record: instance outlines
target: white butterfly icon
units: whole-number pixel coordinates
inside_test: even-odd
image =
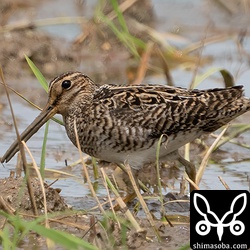
[[[230,209],[229,211],[225,213],[221,219],[219,219],[217,215],[212,211],[210,210],[210,206],[206,198],[202,195],[198,193],[195,193],[193,199],[194,206],[197,212],[204,217],[204,220],[199,221],[196,225],[195,228],[196,232],[200,235],[203,236],[207,235],[210,231],[212,226],[217,228],[217,233],[219,240],[220,241],[221,241],[224,231],[224,227],[229,227],[232,234],[236,236],[241,235],[245,230],[245,226],[242,221],[238,220],[236,220],[236,217],[240,215],[244,210],[246,208],[247,202],[247,197],[246,193],[239,194],[239,195],[235,197],[231,204]],[[234,212],[236,202],[243,197],[243,205],[239,211],[235,213]],[[202,212],[198,205],[197,200],[201,198],[204,202],[206,207],[206,212]],[[228,223],[223,223],[229,214],[233,214],[233,216],[232,220]],[[207,214],[209,214],[214,217],[217,223],[212,223],[208,218]]]

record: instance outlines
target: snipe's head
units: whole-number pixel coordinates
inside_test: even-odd
[[[48,101],[46,105],[39,115],[27,128],[20,136],[20,140],[26,141],[41,128],[41,126],[57,113],[62,114],[64,117],[69,112],[72,105],[83,104],[89,102],[95,90],[96,86],[92,80],[87,76],[79,72],[67,72],[55,78],[50,82],[49,87],[49,96]],[[8,162],[15,154],[19,150],[18,143],[17,139],[10,147],[5,154],[1,159],[1,162]]]
[[[87,76],[79,72],[68,72],[58,76],[51,81],[49,85],[49,91],[48,108],[52,108],[55,112],[63,115],[67,115],[71,106],[87,103],[91,100],[93,93],[95,90],[96,86],[92,80]]]

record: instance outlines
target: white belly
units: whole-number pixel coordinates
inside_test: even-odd
[[[158,141],[153,146],[147,149],[143,149],[135,151],[123,152],[118,153],[113,151],[106,150],[102,150],[97,158],[99,158],[106,161],[120,164],[125,162],[129,164],[132,168],[136,169],[140,169],[145,165],[156,161],[156,157],[157,147]],[[160,161],[175,160],[178,156],[178,149],[182,146],[200,136],[198,132],[194,135],[195,134],[178,135],[174,140],[170,138],[165,142],[161,144],[159,156]]]

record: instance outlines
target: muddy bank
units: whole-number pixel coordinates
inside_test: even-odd
[[[139,209],[139,215],[136,219],[142,230],[137,232],[126,218],[123,212],[116,212],[116,215],[122,224],[117,224],[113,219],[109,219],[95,213],[82,210],[76,211],[69,207],[60,195],[59,190],[53,188],[46,183],[44,183],[46,197],[49,216],[49,221],[50,227],[70,233],[87,241],[97,246],[101,249],[119,249],[124,247],[124,243],[130,249],[152,249],[152,247],[167,248],[175,249],[189,243],[189,219],[186,215],[189,211],[189,202],[181,203],[177,200],[188,200],[188,197],[181,197],[174,194],[168,194],[165,198],[165,208],[167,212],[167,222],[163,223],[155,220],[155,227],[159,234],[159,238],[156,237],[155,231],[142,213],[142,208]],[[32,207],[24,178],[11,176],[10,178],[0,179],[0,209],[12,215],[17,214],[28,221],[33,220],[35,217],[32,212]],[[39,216],[44,215],[44,201],[39,182],[37,178],[32,178],[31,181]],[[35,234],[32,234],[28,237],[24,237],[18,247],[25,248],[34,245],[44,250],[45,239]],[[159,202],[152,200],[147,202],[152,214],[156,213],[156,217],[161,206]],[[137,201],[135,200],[129,205],[132,210]],[[109,205],[105,205],[105,212],[110,211]],[[4,223],[4,217],[0,216],[1,223]],[[124,229],[127,234],[124,239]],[[170,201],[177,201],[172,203],[167,204]]]
[[[70,41],[63,37],[52,35],[40,27],[47,24],[37,24],[34,16],[39,15],[39,8],[42,5],[37,1],[29,1],[23,5],[21,2],[2,1],[1,8],[3,15],[0,21],[2,25],[0,28],[0,61],[5,75],[7,79],[23,78],[24,80],[33,76],[24,57],[25,54],[32,60],[48,80],[50,80],[57,75],[67,71],[82,71],[87,74],[94,76],[96,81],[105,82],[110,79],[114,80],[125,78],[126,74],[127,68],[134,63],[128,50],[115,35],[108,26],[91,17],[89,19],[82,17],[80,25],[82,30],[74,39]],[[143,0],[131,5],[124,13],[125,18],[148,24],[152,24],[154,19],[154,11],[151,1]],[[140,32],[132,26],[129,28],[132,35],[136,35],[139,38],[145,38],[145,32]],[[112,14],[112,8],[108,3],[101,8],[104,15]],[[84,13],[89,8],[83,3],[78,3],[73,3],[74,8],[82,8]],[[13,13],[19,13],[20,20],[16,19],[12,20]],[[63,25],[64,19],[57,21],[55,16],[55,21],[58,26]],[[73,25],[79,26],[79,22],[76,22],[73,15],[72,19]],[[120,24],[114,19],[114,26]],[[25,10],[25,16],[22,15]]]
[[[29,194],[27,189],[27,185],[23,177],[10,177],[5,179],[0,179],[0,189],[1,199],[5,201],[5,206],[9,208],[13,213],[20,211],[32,212],[32,206]],[[50,212],[63,211],[69,207],[64,200],[59,194],[59,190],[51,188],[47,183],[44,183],[44,186],[48,211]],[[31,183],[38,211],[40,215],[44,213],[44,201],[40,183],[37,178],[32,178]],[[4,206],[4,203],[1,204]]]

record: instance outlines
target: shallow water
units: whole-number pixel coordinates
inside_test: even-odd
[[[238,19],[234,17],[234,24],[230,21],[227,15],[221,16],[221,11],[210,13],[211,7],[207,1],[166,1],[154,0],[153,2],[158,20],[155,28],[162,32],[175,32],[180,35],[186,36],[190,41],[195,41],[205,36],[205,30],[208,24],[212,26],[216,30],[224,30],[228,32],[243,29],[245,16],[238,16]],[[81,165],[71,168],[65,168],[65,158],[69,164],[78,160],[78,152],[68,139],[63,127],[52,121],[51,120],[47,145],[47,150],[46,167],[51,169],[64,170],[79,177],[80,178],[68,178],[60,179],[52,186],[63,189],[61,193],[69,202],[77,207],[82,207],[82,200],[77,198],[88,196],[90,192],[87,184],[82,181]],[[200,187],[206,189],[225,189],[218,179],[220,175],[231,189],[245,189],[249,190],[250,180],[250,154],[250,150],[227,143],[222,148],[225,157],[218,164],[210,163],[206,169]],[[243,84],[246,89],[246,95],[250,97],[250,85],[248,82],[250,78],[250,71],[248,62],[244,57],[239,55],[239,51],[233,38],[232,39],[209,45],[202,52],[202,56],[212,57],[212,61],[201,69],[204,73],[210,67],[220,67],[225,68],[233,74],[236,78],[237,84]],[[15,138],[14,127],[7,125],[11,119],[10,112],[4,95],[1,95],[1,102],[7,105],[0,112],[1,118],[0,142],[0,155],[3,155],[6,150]],[[40,18],[55,16],[77,16],[78,14],[75,8],[70,1],[64,1],[64,4],[58,4],[58,1],[43,3],[37,15]],[[28,126],[40,112],[30,107],[18,98],[11,95],[14,109],[18,122],[18,127],[21,132]],[[70,42],[77,35],[80,29],[78,25],[61,25],[63,26],[44,27],[45,30],[56,36],[62,36]],[[177,86],[187,87],[193,76],[193,70],[185,70],[178,68],[171,71],[171,72]],[[39,163],[44,130],[44,127],[32,137],[27,144],[32,152],[37,162]],[[220,75],[219,74],[203,82],[198,88],[210,88],[223,86]],[[2,167],[1,166],[0,177],[2,178],[9,175],[9,171],[15,168],[16,157]],[[152,83],[152,82],[165,83],[165,78],[150,76],[145,79],[145,82]],[[241,135],[241,140],[250,146],[250,130]],[[249,36],[244,39],[244,49],[250,54],[250,38]],[[239,118],[236,122],[249,123],[250,119],[250,113]],[[101,197],[107,195],[104,187],[100,186],[96,193]],[[165,191],[179,191],[179,180],[176,180],[172,188]],[[234,162],[237,157],[240,159],[249,159],[242,162]],[[51,179],[47,178],[48,182],[52,182],[56,178],[52,177]],[[178,46],[182,47],[188,43],[183,42]],[[87,8],[91,10],[92,4]],[[55,5],[57,8],[51,8]],[[220,35],[219,31],[215,33]],[[208,9],[204,8],[209,5]],[[91,1],[87,1],[89,5]]]

